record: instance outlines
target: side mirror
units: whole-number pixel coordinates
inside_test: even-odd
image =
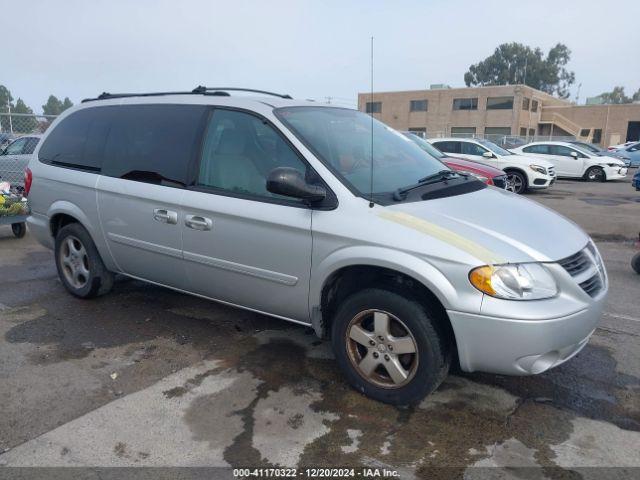
[[[569,155],[575,159],[579,158],[578,157],[578,153],[575,151],[571,151]]]
[[[267,190],[272,193],[308,201],[310,203],[322,201],[327,195],[326,189],[321,186],[308,184],[302,174],[296,169],[289,167],[279,167],[271,171],[267,179],[266,186]]]
[[[489,159],[494,158],[494,154],[490,152],[486,151],[488,152],[484,152],[482,156],[485,158]]]

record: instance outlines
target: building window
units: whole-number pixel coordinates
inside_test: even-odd
[[[521,127],[520,130],[520,136],[527,136],[527,128],[525,127]]]
[[[488,97],[487,101],[486,110],[500,109],[513,109],[513,105],[514,97]]]
[[[536,100],[532,100],[531,107],[531,111],[533,112],[537,112],[538,108],[538,101]]]
[[[580,136],[583,137],[588,137],[590,133],[590,129],[581,129],[580,132]]]
[[[528,111],[530,107],[530,99],[526,97],[523,97],[522,108],[522,110]]]
[[[594,129],[593,132],[592,143],[599,144],[601,143],[602,139],[602,129]]]
[[[410,103],[410,111],[413,112],[424,111],[426,112],[428,108],[428,100],[411,100]]]
[[[535,137],[535,129],[529,129],[529,136],[531,137]]]
[[[382,107],[382,102],[367,102],[366,105],[366,113],[381,113]]]
[[[478,98],[457,98],[453,100],[453,110],[477,110],[478,106]]]
[[[511,127],[485,127],[484,131],[485,135],[511,135]]]
[[[454,136],[460,136],[462,137],[475,135],[476,131],[476,127],[451,127],[451,135]]]
[[[426,128],[422,127],[417,127],[413,128],[409,128],[409,132],[413,133],[423,138],[426,138]]]

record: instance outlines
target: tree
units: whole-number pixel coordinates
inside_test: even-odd
[[[13,98],[9,90],[5,86],[1,85],[0,86],[0,129],[2,132],[6,132],[10,130],[10,126],[9,117],[6,115],[1,115],[2,114],[6,114],[8,111],[8,104],[13,108]]]
[[[465,85],[470,86],[476,86],[524,84],[537,89],[566,99],[569,95],[569,88],[575,81],[575,74],[565,68],[570,59],[571,52],[568,47],[560,43],[551,48],[545,57],[540,47],[534,49],[519,43],[513,42],[499,45],[492,55],[478,63],[470,66],[464,77]]]
[[[626,96],[624,91],[624,87],[620,86],[615,86],[611,92],[602,92],[599,96],[605,104],[620,104],[631,103],[632,99]]]
[[[638,89],[632,96],[632,102],[640,102],[640,88],[638,88]]]
[[[31,133],[37,128],[38,124],[31,108],[27,106],[20,97],[16,101],[15,106],[11,108],[13,128],[14,132],[25,133]],[[15,116],[14,114],[20,114]]]
[[[56,96],[50,95],[48,99],[46,104],[42,106],[44,115],[59,115],[65,110],[73,106],[73,104],[68,97],[65,97],[64,101],[60,101]]]

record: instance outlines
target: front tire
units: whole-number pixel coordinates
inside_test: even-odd
[[[606,175],[604,171],[601,167],[590,167],[585,174],[585,179],[589,181],[596,182],[606,182]]]
[[[513,170],[507,172],[507,179],[508,185],[507,190],[511,191],[517,194],[522,194],[526,192],[528,188],[528,184],[526,176],[523,173]]]
[[[394,405],[406,405],[415,404],[437,388],[447,375],[451,361],[451,351],[444,333],[437,322],[435,314],[413,299],[395,292],[378,288],[370,288],[351,295],[339,307],[332,324],[332,346],[338,363],[350,384],[357,390],[374,399]]]
[[[113,273],[107,270],[90,235],[84,227],[77,223],[71,223],[61,228],[55,239],[55,257],[59,278],[67,290],[74,296],[85,299],[92,298],[109,292],[113,285],[114,277]]]

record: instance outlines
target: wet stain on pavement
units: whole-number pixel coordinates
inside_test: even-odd
[[[538,400],[571,411],[578,415],[593,419],[607,421],[627,430],[640,431],[640,378],[616,372],[617,363],[606,347],[590,344],[572,360],[556,368],[539,375],[526,377],[509,377],[485,374],[475,374],[467,375],[470,379],[502,388],[514,395],[527,400]],[[632,411],[624,408],[620,399],[629,395],[636,396],[636,409]]]
[[[315,392],[316,398],[309,405],[310,410],[325,416],[326,432],[304,446],[299,465],[359,465],[371,458],[412,471],[420,478],[450,478],[461,478],[468,466],[490,455],[491,448],[515,439],[531,452],[536,463],[547,468],[547,478],[580,478],[576,472],[559,468],[554,462],[555,454],[551,446],[561,444],[569,439],[573,430],[572,421],[582,415],[611,422],[625,429],[636,430],[638,420],[633,413],[621,408],[616,397],[621,391],[637,391],[638,379],[615,371],[616,363],[606,348],[591,345],[569,364],[535,377],[505,377],[483,374],[451,375],[435,393],[418,406],[411,408],[399,408],[373,401],[351,389],[339,373],[334,360],[311,355],[308,349],[288,338],[273,338],[236,357],[238,363],[228,362],[231,371],[249,376],[256,382],[252,397],[234,401],[240,404],[229,416],[238,421],[238,433],[224,450],[224,459],[232,466],[273,466],[255,446],[257,406],[274,391],[289,390],[294,397]],[[185,417],[196,438],[214,441],[222,424],[202,426],[202,416],[223,404],[225,392],[220,392],[193,400]],[[306,423],[305,415],[287,416],[286,425],[293,431]],[[302,337],[299,331],[292,330],[291,338]],[[286,402],[282,407],[282,413],[291,410]],[[449,467],[438,472],[430,467]]]

